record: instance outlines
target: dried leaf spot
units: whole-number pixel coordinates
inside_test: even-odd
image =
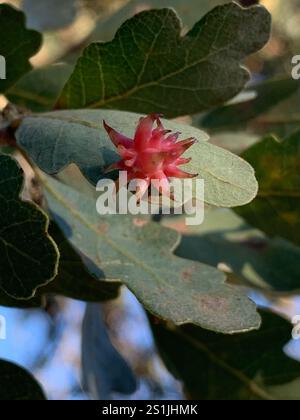
[[[201,297],[196,297],[199,307],[203,309],[203,308],[207,311],[213,312],[217,311],[221,311],[222,313],[226,313],[227,310],[228,312],[228,301],[224,298],[217,296],[201,295]]]
[[[106,235],[108,233],[109,229],[109,224],[105,223],[102,223],[97,226],[97,228],[98,232],[103,235]]]
[[[141,218],[134,218],[133,221],[134,226],[141,228],[145,226],[149,223],[149,220]]]
[[[192,265],[186,269],[182,272],[182,277],[184,281],[191,281],[193,277],[193,276],[199,267],[200,266]]]

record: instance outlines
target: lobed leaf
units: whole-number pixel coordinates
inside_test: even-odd
[[[300,289],[299,273],[300,267],[300,248],[284,240],[266,238],[262,233],[245,224],[233,211],[215,209],[206,213],[205,221],[201,226],[185,229],[181,242],[174,253],[180,257],[204,263],[213,266],[226,265],[243,284],[249,287],[278,292],[290,292],[294,293]],[[173,222],[175,226],[180,227],[181,220]]]
[[[19,198],[23,184],[23,172],[14,159],[8,156],[0,154],[0,167],[1,171],[0,192],[0,289],[11,297],[21,299],[28,299],[34,296],[36,289],[48,283],[55,278],[57,273],[59,253],[57,248],[54,242],[48,233],[48,219],[42,210],[32,203],[21,201]]]
[[[59,214],[56,221],[64,231],[67,222],[72,228],[68,240],[102,270],[107,280],[121,280],[137,297],[149,311],[163,319],[169,320],[177,324],[193,323],[208,329],[225,333],[232,333],[251,330],[259,327],[260,321],[254,304],[239,289],[226,284],[224,275],[216,269],[200,263],[192,263],[174,256],[172,252],[179,240],[178,234],[174,231],[164,228],[146,218],[116,215],[112,216],[99,216],[96,211],[96,203],[93,198],[89,198],[49,177],[43,176],[46,197],[50,208],[54,215]]]
[[[32,376],[26,371],[22,368],[14,364],[4,360],[0,360],[0,401],[34,401],[45,400],[45,396],[40,386]]]
[[[6,60],[6,77],[2,78],[2,72],[1,70],[0,85],[0,93],[4,93],[18,81],[21,77],[32,69],[29,59],[38,52],[42,42],[42,37],[38,32],[26,29],[25,22],[25,17],[22,12],[6,4],[0,4],[0,55]]]
[[[168,117],[197,113],[225,102],[239,93],[249,79],[249,72],[239,64],[245,57],[261,49],[268,40],[270,33],[270,15],[264,8],[259,6],[244,10],[234,2],[215,8],[196,24],[192,30],[182,37],[182,25],[173,9],[164,9],[145,11],[126,21],[118,31],[113,41],[106,43],[92,43],[84,52],[77,64],[58,101],[57,107],[61,109],[86,108],[104,108],[124,110],[143,113],[161,112]]]
[[[300,187],[299,163],[300,155],[300,132],[298,131],[282,141],[272,136],[268,136],[245,152],[243,156],[246,160],[252,164],[255,169],[259,184],[259,191],[255,200],[247,206],[236,209],[237,213],[244,218],[247,222],[263,231],[272,237],[276,236],[280,236],[290,241],[299,246],[300,242]]]
[[[129,365],[113,345],[111,341],[101,312],[101,308],[99,304],[88,303],[87,305],[82,328],[82,364],[83,388],[96,400],[108,400],[112,398],[112,392],[128,395],[134,393],[137,387],[136,379]]]
[[[300,363],[286,355],[284,347],[291,338],[291,324],[275,315],[266,312],[262,314],[263,323],[259,331],[233,336],[224,336],[193,327],[187,327],[169,329],[154,322],[152,326],[158,347],[168,367],[175,376],[183,381],[189,398],[199,400],[300,400],[299,388],[300,370]]]
[[[111,15],[106,19],[100,19],[97,23],[95,28],[90,37],[91,40],[96,41],[110,41],[119,28],[121,24],[139,12],[144,10],[166,8],[174,8],[181,18],[184,26],[184,28],[193,26],[197,20],[211,10],[212,8],[222,4],[228,3],[228,0],[200,0],[189,0],[188,2],[181,0],[146,0],[141,3],[140,0],[130,0],[116,12]]]
[[[29,109],[34,112],[44,112],[52,110],[65,83],[70,75],[72,70],[72,66],[63,64],[57,64],[49,66],[35,69],[23,77],[11,88],[10,88],[6,94],[7,98],[13,103],[21,107]]]
[[[239,128],[244,128],[245,125],[251,121],[262,115],[294,94],[299,87],[299,81],[289,78],[285,78],[281,79],[268,81],[249,87],[246,91],[255,93],[255,97],[239,103],[227,104],[212,111],[201,118],[200,125],[203,128],[211,130],[227,130]]]
[[[16,134],[18,143],[41,169],[48,174],[56,174],[70,164],[75,163],[90,182],[95,185],[104,176],[105,168],[120,159],[103,126],[102,122],[103,118],[112,126],[132,138],[137,123],[140,115],[116,111],[76,110],[74,111],[62,111],[25,118]],[[165,127],[183,133],[183,138],[194,137],[199,141],[186,153],[186,157],[192,157],[192,161],[183,168],[190,173],[198,173],[200,178],[205,181],[205,199],[206,203],[218,206],[227,207],[239,206],[249,202],[255,197],[258,188],[253,169],[247,162],[231,153],[207,142],[208,136],[203,132],[192,127],[164,120]]]

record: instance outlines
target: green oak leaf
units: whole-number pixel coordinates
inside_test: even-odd
[[[8,295],[3,291],[0,288],[0,306],[7,307],[24,309],[39,308],[43,306],[45,302],[43,301],[41,297],[37,296],[31,299],[26,300],[20,299],[16,299]]]
[[[65,83],[70,75],[72,70],[72,66],[63,64],[58,64],[36,69],[27,74],[21,79],[6,93],[7,98],[13,103],[21,107],[29,109],[34,112],[43,112],[52,110],[55,103]]]
[[[0,171],[1,175],[0,188],[0,264],[1,268],[0,277],[0,289],[13,298],[26,299],[33,297],[37,288],[48,283],[55,278],[57,271],[59,254],[56,245],[48,233],[48,219],[42,210],[33,203],[21,201],[19,198],[23,184],[23,172],[14,159],[5,155],[0,155]]]
[[[286,98],[285,100],[279,102],[265,113],[261,115],[253,121],[251,125],[256,132],[258,132],[262,135],[267,135],[271,133],[281,138],[285,138],[288,137],[296,131],[298,131],[300,126],[300,115],[299,111],[300,103],[300,81],[296,80],[297,86],[295,86],[294,93]]]
[[[204,223],[200,226],[186,228],[179,246],[175,252],[177,256],[217,267],[221,264],[226,264],[245,285],[269,291],[294,293],[300,289],[299,273],[300,269],[300,248],[284,240],[267,238],[260,232],[247,225],[233,211],[216,209],[211,211],[207,211]],[[180,220],[174,222],[181,224]]]
[[[84,390],[91,395],[94,400],[110,400],[112,397],[112,393],[116,393],[129,395],[135,392],[137,387],[135,376],[127,362],[117,350],[111,341],[101,310],[101,305],[94,303],[88,303],[86,307],[82,328],[82,385]]]
[[[67,223],[73,227],[68,237],[69,241],[102,270],[107,280],[121,280],[137,297],[149,311],[162,318],[178,324],[193,323],[212,330],[227,333],[251,330],[259,327],[260,323],[255,306],[242,291],[225,283],[225,276],[214,268],[175,257],[172,252],[179,240],[178,233],[162,227],[146,218],[116,215],[112,216],[98,216],[96,209],[96,201],[45,175],[41,175],[49,208],[57,218],[57,222],[63,231]]]
[[[148,0],[142,3],[140,0],[130,0],[116,12],[108,16],[108,19],[100,19],[97,23],[95,28],[89,38],[93,41],[110,41],[119,28],[121,24],[142,10],[166,8],[174,8],[182,20],[184,27],[190,27],[194,25],[197,20],[211,10],[212,8],[222,4],[228,3],[228,0],[200,0],[190,0],[187,2],[183,0]]]
[[[283,348],[290,341],[292,327],[290,323],[273,314],[265,312],[262,316],[263,321],[261,330],[234,336],[224,336],[193,327],[174,328],[170,329],[156,323],[152,324],[155,339],[161,354],[167,366],[174,375],[184,383],[189,398],[197,400],[287,400],[291,399],[300,400],[299,382],[300,376],[300,363],[287,356]]]
[[[126,21],[118,31],[113,41],[106,43],[93,43],[84,51],[62,93],[57,105],[59,109],[72,108],[104,108],[125,110],[144,113],[159,112],[163,113],[168,117],[197,113],[223,103],[239,93],[249,79],[249,72],[239,64],[246,56],[257,51],[263,47],[269,38],[270,32],[270,14],[261,6],[248,9],[243,9],[234,2],[215,8],[196,24],[186,36],[181,37],[182,25],[173,9],[162,9],[143,12]]]
[[[18,366],[8,361],[0,360],[0,401],[33,401],[44,400],[46,399],[43,391],[40,386],[30,373]]]
[[[0,4],[0,55],[6,60],[6,79],[0,78],[0,93],[4,93],[20,79],[23,75],[31,70],[30,58],[37,53],[40,48],[42,41],[41,35],[35,31],[26,29],[25,22],[25,17],[22,12],[6,4]]]
[[[56,174],[71,163],[75,163],[90,182],[95,185],[103,176],[107,177],[104,171],[107,166],[119,160],[120,158],[103,127],[102,120],[104,119],[111,125],[126,135],[132,137],[140,115],[117,111],[101,110],[76,110],[72,111],[62,111],[32,116],[24,119],[16,134],[18,143],[41,169],[48,174]],[[206,203],[218,206],[227,207],[239,206],[249,202],[255,197],[258,187],[253,168],[242,159],[231,153],[207,142],[208,136],[203,132],[192,127],[165,120],[164,125],[172,130],[182,132],[182,138],[195,137],[198,141],[185,155],[193,157],[192,161],[183,168],[190,173],[198,173],[200,178],[205,180],[205,199]]]
[[[255,200],[247,206],[236,209],[237,213],[244,218],[247,222],[271,236],[280,236],[292,242],[297,245],[300,245],[300,173],[299,169],[300,151],[300,131],[298,131],[282,141],[272,136],[267,137],[246,151],[242,156],[255,168],[257,177],[259,182],[259,191]]]
[[[299,81],[289,78],[283,78],[285,79],[271,80],[250,87],[245,91],[255,93],[255,97],[242,102],[225,105],[212,111],[204,116],[200,122],[200,127],[211,130],[220,130],[242,128],[250,121],[262,115],[294,94],[299,87]]]

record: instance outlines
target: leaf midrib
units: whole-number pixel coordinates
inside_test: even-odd
[[[62,204],[72,215],[97,236],[99,236],[113,249],[138,266],[140,266],[144,271],[149,273],[157,282],[159,285],[162,283],[169,288],[169,283],[164,279],[157,275],[149,266],[144,263],[139,259],[135,258],[132,254],[127,253],[112,240],[95,228],[93,224],[85,220],[81,213],[68,205],[68,203],[61,194],[60,194],[51,187],[44,176],[40,174],[40,176],[43,180],[44,186],[55,198],[58,202]],[[169,256],[172,257],[171,251]],[[124,280],[123,282],[127,284]]]
[[[37,94],[27,90],[16,87],[13,87],[12,89],[8,91],[8,96],[14,96],[18,97],[22,99],[26,99],[34,102],[40,105],[49,106],[51,106],[53,102],[53,99],[48,98],[46,95],[44,96]]]
[[[119,95],[115,95],[108,98],[101,99],[100,101],[94,102],[90,104],[87,104],[86,108],[91,109],[100,108],[108,104],[116,101],[125,99],[137,92],[144,89],[155,86],[159,86],[161,82],[178,75],[200,64],[205,62],[214,56],[224,51],[228,50],[231,46],[231,43],[224,48],[217,50],[196,61],[177,70],[169,73],[154,81],[149,82],[139,85],[137,84],[131,88]],[[246,69],[239,64],[239,69],[242,71]],[[199,91],[201,89],[195,89],[195,91]]]
[[[257,383],[250,379],[240,371],[231,366],[226,362],[220,359],[220,357],[214,353],[203,343],[193,338],[189,335],[178,329],[174,329],[175,333],[182,338],[190,343],[194,347],[207,355],[212,362],[229,373],[245,385],[246,385],[250,392],[264,400],[274,401],[278,400],[276,398],[258,385]]]
[[[76,118],[59,116],[46,114],[42,115],[36,114],[31,114],[29,118],[57,120],[72,124],[78,124],[93,129],[98,130],[101,128],[98,124]],[[256,192],[256,190],[251,191],[247,188],[222,178],[218,176],[205,167],[201,167],[201,172],[205,172],[205,173],[218,181],[231,186],[239,190],[247,193],[251,192],[252,193]],[[205,140],[199,140],[197,141],[203,143],[208,144]],[[209,204],[215,204],[205,200],[203,200]],[[193,165],[195,168],[195,172],[197,172],[195,164]],[[219,146],[211,145],[211,147],[217,147]]]

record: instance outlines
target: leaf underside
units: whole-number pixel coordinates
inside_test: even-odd
[[[73,111],[62,111],[25,118],[16,134],[18,143],[41,169],[48,174],[56,174],[70,164],[75,163],[80,169],[86,178],[94,185],[103,177],[108,177],[104,170],[109,166],[120,159],[116,149],[112,143],[103,127],[103,119],[119,131],[132,138],[140,115],[117,111],[75,110]],[[186,157],[192,157],[192,161],[181,168],[188,172],[198,174],[199,179],[204,179],[205,185],[205,202],[216,206],[231,207],[243,205],[251,201],[256,195],[258,186],[253,169],[247,162],[235,155],[206,141],[208,137],[206,133],[190,126],[163,120],[165,126],[175,132],[182,132],[181,138],[195,137],[198,141],[191,149],[186,152]]]
[[[175,257],[171,252],[180,240],[176,232],[162,227],[146,218],[116,215],[117,216],[98,216],[95,200],[83,195],[61,183],[43,175],[46,197],[50,208],[54,215],[59,214],[57,222],[64,231],[66,224],[72,227],[69,238],[72,244],[103,270],[106,280],[120,280],[128,286],[149,311],[162,318],[178,324],[193,323],[212,330],[227,333],[251,330],[259,327],[260,321],[254,304],[237,288],[225,284],[225,276],[217,269],[198,263],[191,262]]]

